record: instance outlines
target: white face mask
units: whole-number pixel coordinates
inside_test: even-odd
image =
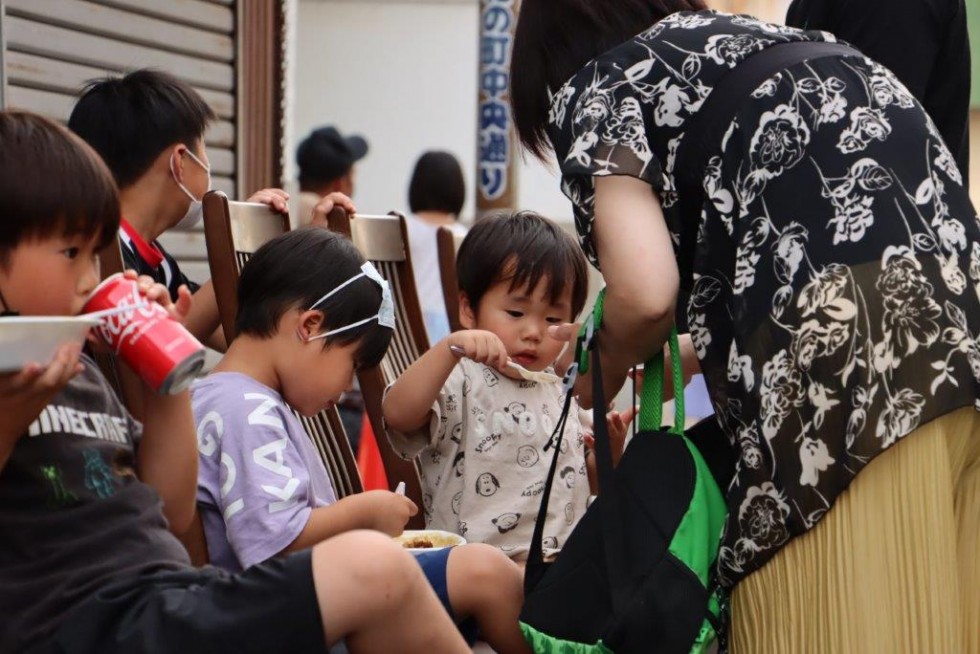
[[[187,230],[192,228],[198,224],[203,217],[203,208],[202,201],[194,197],[194,196],[184,184],[177,179],[176,172],[173,155],[170,161],[170,168],[173,177],[179,188],[192,200],[186,214],[174,227],[174,229],[181,230]],[[208,176],[208,186],[207,191],[211,190],[211,184],[210,167],[202,162],[196,155],[188,149],[186,152],[191,159],[204,169]]]
[[[366,277],[378,284],[382,291],[382,300],[377,314],[351,324],[328,331],[305,339],[309,341],[323,338],[352,329],[376,320],[382,326],[394,329],[395,323],[394,308],[390,288],[387,282],[381,276],[370,262],[365,262],[361,268],[362,272],[342,283],[315,302],[309,309],[314,309],[328,299],[360,278]]]

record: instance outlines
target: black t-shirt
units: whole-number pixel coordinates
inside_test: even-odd
[[[0,473],[0,652],[17,652],[51,635],[71,609],[109,582],[151,572],[189,567],[188,554],[168,529],[157,493],[135,477],[134,445],[142,427],[130,417],[92,360],[83,355],[84,370],[54,398],[15,446],[10,458]]]
[[[175,259],[156,241],[152,241],[152,247],[157,250],[162,257],[159,265],[154,265],[146,261],[140,254],[137,247],[125,231],[120,229],[120,241],[124,265],[124,269],[132,269],[141,275],[148,275],[158,282],[167,286],[173,301],[177,300],[180,285],[186,285],[192,294],[199,290],[199,284],[192,281],[181,271]]]
[[[969,145],[970,52],[964,0],[794,0],[787,13],[786,25],[804,29],[828,31],[861,50],[864,54],[892,70],[920,102],[933,120],[955,159],[964,179],[968,179]]]

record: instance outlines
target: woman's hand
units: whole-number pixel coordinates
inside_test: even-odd
[[[622,357],[610,356],[608,345],[600,337],[599,344],[599,350],[603,375],[606,401],[611,401],[619,392],[626,380],[629,371],[634,363],[625,361]],[[547,333],[554,339],[568,343],[565,353],[556,364],[556,371],[563,376],[574,359],[575,346],[580,328],[580,324],[576,323],[550,326]],[[591,409],[593,403],[592,372],[583,373],[579,371],[573,391],[581,407],[585,409]]]

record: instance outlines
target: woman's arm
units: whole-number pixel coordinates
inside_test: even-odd
[[[607,398],[614,397],[622,386],[631,367],[649,358],[664,346],[672,326],[679,285],[679,276],[673,248],[659,199],[647,183],[628,176],[595,177],[595,215],[593,237],[606,286],[604,313],[599,343]],[[592,405],[592,393],[587,375],[582,375],[577,388],[580,402],[586,409]]]

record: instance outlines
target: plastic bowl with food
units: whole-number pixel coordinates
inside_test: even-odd
[[[457,534],[441,530],[425,529],[423,530],[407,530],[393,539],[409,552],[426,552],[464,544],[466,540]]]
[[[0,318],[0,372],[13,372],[21,369],[26,365],[33,362],[44,366],[51,362],[60,345],[68,343],[83,343],[89,330],[100,323],[99,320],[80,317],[40,316],[14,316]]]

